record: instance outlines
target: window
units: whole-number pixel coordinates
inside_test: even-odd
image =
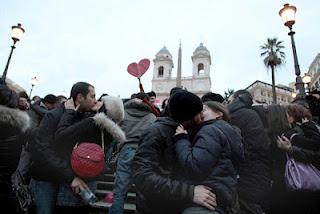
[[[163,77],[164,71],[164,67],[162,66],[161,65],[158,69],[158,77]]]
[[[199,63],[198,66],[198,75],[203,74],[204,74],[204,67],[203,63]]]

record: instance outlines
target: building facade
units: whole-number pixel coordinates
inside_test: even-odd
[[[154,65],[153,74],[152,85],[152,89],[157,95],[158,102],[161,103],[164,99],[169,97],[170,90],[174,87],[181,87],[185,88],[189,91],[194,93],[201,97],[201,96],[210,91],[211,87],[210,70],[211,62],[211,58],[210,53],[206,47],[202,43],[196,48],[191,58],[193,63],[192,76],[182,77],[181,56],[182,54],[181,43],[179,48],[177,73],[176,77],[172,77],[174,65],[172,56],[168,49],[164,47],[155,55],[155,59],[153,61]]]
[[[268,83],[267,83],[257,80],[246,88],[252,95],[253,96],[253,100],[257,103],[264,104],[272,104],[273,102],[272,89],[272,85]],[[294,91],[295,90],[287,86],[281,85],[277,85],[276,88],[277,104],[289,104],[293,99],[292,95]]]
[[[310,81],[309,86],[310,90],[314,90],[316,89],[320,90],[320,54],[319,52],[309,67],[308,73],[311,77],[311,83]]]

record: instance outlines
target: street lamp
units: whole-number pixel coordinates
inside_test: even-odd
[[[13,51],[15,47],[16,42],[18,42],[22,37],[25,31],[21,26],[21,25],[19,22],[16,26],[12,26],[11,35],[11,37],[13,41],[13,45],[11,47],[10,55],[9,55],[6,66],[2,75],[2,81],[5,85],[5,82],[9,65]]]
[[[306,72],[302,78],[303,83],[307,85],[307,89],[309,93],[310,90],[309,85],[311,81],[311,76],[307,73]]]
[[[286,4],[284,4],[284,7],[279,11],[279,15],[280,15],[284,23],[284,25],[288,27],[290,31],[289,31],[288,35],[290,36],[291,40],[292,47],[294,60],[294,64],[296,77],[296,82],[295,84],[298,95],[296,96],[304,98],[305,97],[305,93],[304,84],[300,75],[301,74],[299,65],[298,60],[295,43],[294,38],[295,31],[292,31],[292,26],[294,25],[295,21],[296,7],[292,5]]]
[[[36,86],[39,82],[39,81],[36,76],[31,79],[31,84],[32,86],[30,90],[29,97],[31,100],[31,96],[34,86]]]

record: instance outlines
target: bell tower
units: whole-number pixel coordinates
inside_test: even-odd
[[[171,77],[173,65],[172,55],[171,54],[167,49],[165,46],[156,54],[154,61],[153,59],[154,64],[153,79],[153,80],[166,79],[170,79]]]
[[[193,77],[197,77],[201,76],[204,77],[204,76],[208,77],[210,76],[210,72],[211,58],[210,53],[207,48],[202,44],[204,43],[200,43],[200,44],[195,50],[193,53],[192,59],[193,65]]]

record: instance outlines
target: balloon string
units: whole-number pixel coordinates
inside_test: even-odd
[[[138,76],[139,84],[140,92],[144,92],[144,90],[143,86],[139,77]]]

